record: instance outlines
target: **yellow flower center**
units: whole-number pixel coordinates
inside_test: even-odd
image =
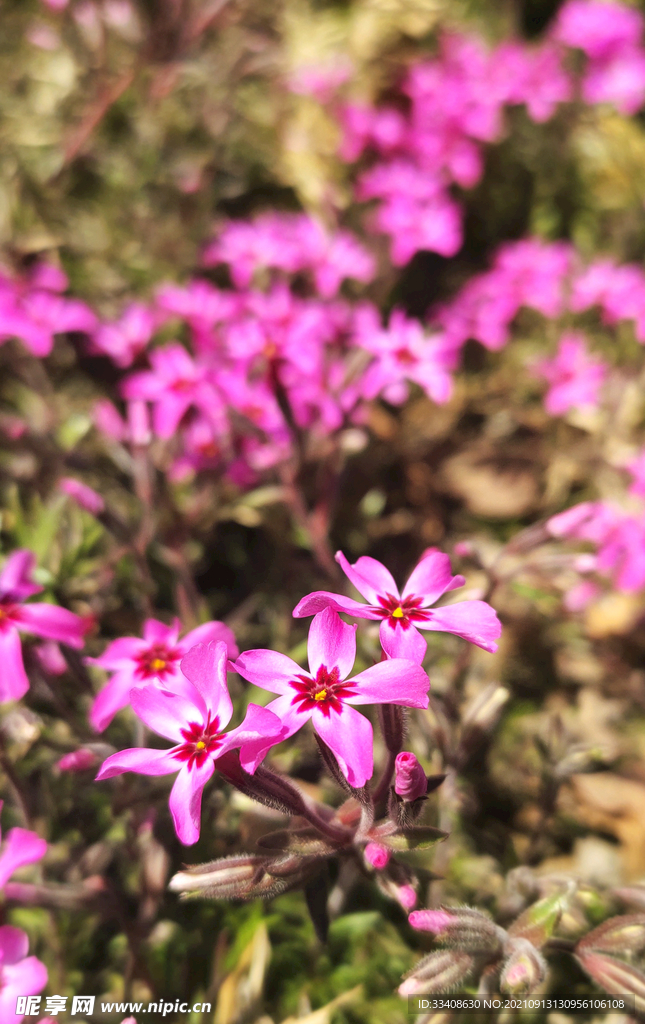
[[[196,744],[196,749],[199,750],[205,749],[206,745],[204,741],[198,741]]]
[[[327,697],[327,689],[323,689],[314,694],[314,701],[324,701]]]
[[[150,666],[151,670],[156,671],[160,671],[166,668],[166,661],[160,658],[156,658],[150,661]]]
[[[392,617],[397,618],[403,618],[404,614],[403,609],[399,606],[392,611]]]

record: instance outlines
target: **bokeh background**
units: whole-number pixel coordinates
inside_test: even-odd
[[[499,137],[483,144],[483,175],[471,188],[451,186],[464,215],[464,242],[452,256],[421,250],[402,266],[393,265],[386,238],[369,230],[369,205],[356,200],[357,162],[341,158],[341,101],[397,105],[404,68],[437,54],[441,33],[469,33],[492,47],[510,38],[539,43],[562,6],[555,0],[73,0],[66,4],[5,0],[0,8],[0,247],[7,274],[24,279],[42,259],[64,268],[71,293],[110,322],[134,299],[147,304],[162,281],[187,282],[223,223],[269,210],[300,211],[353,228],[377,257],[378,275],[364,287],[348,283],[347,294],[421,319],[491,265],[499,246],[528,236],[571,243],[583,264],[601,257],[642,266],[645,249],[645,120],[607,103],[564,102],[541,124],[522,105],[508,108]],[[592,309],[583,315],[595,351],[612,366],[612,382],[604,402],[554,417],[544,406],[544,383],[530,369],[575,318],[550,318],[524,307],[512,323],[512,341],[499,352],[468,339],[450,400],[438,405],[415,386],[404,404],[374,401],[359,436],[348,436],[323,530],[326,551],[377,557],[402,581],[425,547],[449,551],[471,597],[490,599],[505,625],[499,650],[492,656],[446,634],[430,634],[431,710],[408,718],[408,742],[428,771],[449,773],[429,802],[426,820],[452,833],[446,843],[415,856],[427,900],[471,904],[506,922],[551,886],[574,884],[577,897],[562,925],[565,936],[622,908],[620,891],[636,906],[645,873],[645,684],[642,586],[624,587],[606,572],[589,600],[565,602],[580,580],[567,542],[549,535],[544,523],[568,506],[588,500],[617,500],[639,518],[640,498],[629,495],[627,466],[644,444],[643,353],[631,321],[611,325]],[[368,878],[357,878],[324,946],[316,939],[301,892],[266,903],[180,902],[165,886],[173,868],[248,848],[272,820],[218,782],[205,795],[201,843],[187,854],[171,830],[164,779],[125,781],[119,789],[55,768],[60,757],[82,745],[131,746],[136,726],[127,711],[99,738],[88,725],[88,708],[101,680],[74,657],[60,675],[51,676],[28,649],[31,690],[21,703],[3,705],[0,728],[3,823],[37,829],[50,843],[46,860],[23,875],[35,887],[30,905],[9,900],[5,919],[28,932],[31,950],[48,965],[50,993],[95,993],[109,999],[212,1000],[214,1024],[397,1024],[408,1019],[395,987],[429,944]],[[162,451],[142,470],[96,429],[93,409],[100,398],[118,399],[123,372],[75,332],[59,333],[50,356],[36,359],[15,336],[0,348],[0,529],[4,552],[29,547],[48,596],[92,621],[84,653],[97,656],[114,636],[138,635],[145,616],[180,616],[186,628],[215,617],[234,627],[240,648],[272,647],[302,659],[307,624],[291,618],[293,605],[312,589],[333,589],[311,525],[285,500],[277,470],[245,489],[214,473],[174,481]],[[272,756],[315,796],[336,800],[310,734]],[[58,480],[71,474],[101,493],[112,516],[132,529],[124,538],[61,493]],[[340,67],[341,100],[297,86],[305,71]],[[585,974],[566,956],[554,959],[555,987],[590,991]],[[310,507],[329,484],[313,462],[299,482]],[[239,681],[232,684],[238,705],[252,698]],[[361,657],[375,653],[375,637],[365,634]],[[223,270],[200,274],[226,286]]]

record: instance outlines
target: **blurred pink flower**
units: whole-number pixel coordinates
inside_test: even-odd
[[[131,689],[144,683],[153,683],[170,690],[182,685],[183,677],[180,668],[181,660],[191,648],[198,644],[220,641],[226,643],[229,658],[236,658],[238,651],[233,632],[222,622],[214,621],[208,622],[190,631],[179,640],[181,625],[177,618],[168,626],[157,620],[149,619],[144,622],[143,639],[135,637],[123,637],[113,641],[98,658],[87,658],[86,662],[112,673],[111,678],[95,699],[89,714],[90,722],[96,731],[101,732],[107,727],[116,713],[129,704]]]
[[[44,590],[31,579],[35,558],[30,551],[23,549],[14,552],[7,558],[0,574],[0,702],[21,698],[30,686],[24,668],[19,629],[77,648],[83,647],[86,627],[82,618],[63,608],[47,603],[23,604],[26,599]]]
[[[29,940],[27,934],[22,930],[9,925],[1,925],[0,930],[0,1021],[20,1023],[24,1016],[16,1011],[18,997],[40,993],[47,983],[48,973],[44,964],[34,956],[28,956]]]
[[[561,415],[573,408],[595,407],[598,402],[598,392],[607,375],[607,365],[603,360],[593,358],[588,352],[584,336],[574,331],[562,336],[558,350],[555,356],[535,364],[534,372],[545,379],[550,386],[545,399],[545,408],[552,415]]]

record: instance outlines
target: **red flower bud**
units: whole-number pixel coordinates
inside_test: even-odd
[[[395,793],[407,801],[413,801],[427,794],[427,778],[419,762],[413,753],[403,751],[397,755],[395,762]]]
[[[388,849],[376,843],[370,842],[365,846],[364,854],[366,861],[375,869],[380,870],[386,867],[390,858],[390,853]]]

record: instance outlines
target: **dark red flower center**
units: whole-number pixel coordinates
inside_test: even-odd
[[[170,648],[163,643],[159,642],[153,644],[136,657],[137,664],[136,673],[140,678],[147,679],[153,677],[163,678],[174,671],[175,664],[182,655],[176,648]]]
[[[334,666],[330,671],[322,665],[318,670],[315,679],[307,675],[299,675],[290,684],[296,692],[292,700],[292,705],[297,705],[299,710],[307,711],[318,708],[328,717],[331,710],[340,711],[343,699],[355,695],[356,691],[353,687],[340,680],[338,667]]]
[[[387,618],[392,626],[399,625],[403,630],[407,629],[416,621],[426,621],[431,618],[432,612],[421,608],[423,598],[412,596],[401,598],[387,594],[378,596],[380,608],[376,608],[382,618]]]
[[[207,758],[220,744],[222,735],[219,731],[219,722],[217,717],[211,721],[210,714],[206,724],[191,723],[185,728],[180,730],[184,743],[177,747],[173,753],[178,760],[188,763],[188,768],[201,768]]]
[[[3,601],[0,601],[0,630],[8,627],[17,621],[19,617],[19,606],[7,600]]]
[[[415,364],[418,362],[418,358],[409,351],[409,349],[403,347],[395,351],[395,357],[400,364],[404,366],[410,366]]]

